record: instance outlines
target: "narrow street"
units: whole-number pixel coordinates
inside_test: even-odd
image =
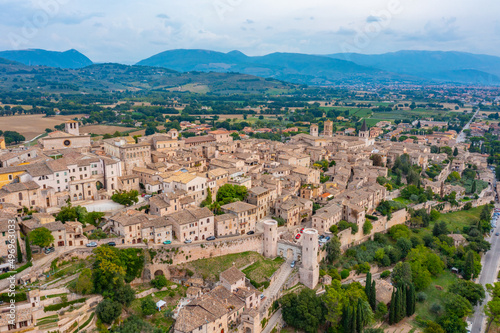
[[[479,279],[479,284],[486,286],[486,284],[493,284],[496,280],[500,257],[500,236],[495,236],[495,233],[500,232],[500,225],[498,225],[491,234],[490,238],[485,239],[491,243],[491,249],[483,256],[482,263],[482,270]],[[482,304],[475,307],[473,316],[468,319],[472,322],[471,333],[478,333],[485,332],[486,326],[487,325],[486,318],[484,314],[484,307],[490,299],[489,295],[486,293],[486,297]],[[496,203],[494,208],[500,208],[500,204]],[[493,188],[496,188],[496,181],[494,181]]]

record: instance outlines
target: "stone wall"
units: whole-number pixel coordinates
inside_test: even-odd
[[[376,221],[372,221],[373,229],[369,235],[364,235],[362,226],[360,226],[358,231],[355,235],[351,233],[351,228],[346,229],[342,231],[337,234],[341,243],[341,249],[344,250],[352,246],[354,246],[366,241],[372,238],[375,233],[384,233],[388,231],[392,226],[405,223],[409,217],[409,215],[405,208],[392,213],[392,216],[390,220],[387,220],[387,217],[383,216]]]
[[[153,249],[158,252],[157,253],[154,259],[154,264],[168,264],[175,265],[206,258],[221,256],[229,254],[238,253],[249,251],[253,251],[262,254],[263,244],[262,235],[252,235],[239,239],[216,240],[211,242],[206,242],[202,244],[184,244],[181,246],[165,246]]]

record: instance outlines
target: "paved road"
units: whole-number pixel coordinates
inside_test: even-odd
[[[263,333],[270,333],[275,326],[278,321],[280,320],[282,311],[281,308],[279,310],[275,312],[271,318],[269,320],[267,325],[262,332]]]
[[[458,135],[456,141],[458,143],[464,142],[466,137],[464,132],[463,131],[465,129],[469,129],[470,125],[479,112],[479,108],[470,120],[463,128],[462,130]]]
[[[261,305],[261,312],[266,309],[268,305],[279,292],[283,286],[287,279],[290,274],[292,273],[293,269],[291,265],[292,260],[287,260],[282,266],[281,270],[278,277],[276,279],[263,293],[264,297],[265,297],[264,301]]]
[[[493,284],[496,280],[500,256],[500,236],[496,236],[493,234],[500,231],[500,224],[494,231],[491,238],[489,240],[492,245],[490,250],[484,255],[482,262],[482,271],[479,278],[479,283],[484,286],[487,284]],[[484,314],[484,306],[489,300],[489,296],[488,293],[482,305],[479,305],[474,308],[475,313],[472,318],[468,318],[472,323],[471,333],[478,333],[485,332],[486,326],[486,318]],[[496,203],[495,207],[500,209],[500,204]]]

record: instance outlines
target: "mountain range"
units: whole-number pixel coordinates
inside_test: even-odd
[[[486,85],[500,85],[500,57],[450,51],[402,51],[390,53],[371,55],[352,53],[345,53],[325,55],[314,55],[294,53],[274,53],[262,56],[248,56],[236,50],[226,53],[208,50],[190,49],[177,49],[163,52],[140,61],[135,65],[140,66],[160,67],[182,72],[217,72],[228,73],[233,72],[290,82],[296,84],[319,85],[379,84],[410,83],[433,84],[452,83]],[[24,50],[20,51],[0,51],[0,57],[25,64],[74,69],[92,65],[91,59],[75,50],[59,52],[40,50]]]

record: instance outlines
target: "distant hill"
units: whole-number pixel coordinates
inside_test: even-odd
[[[483,84],[489,82],[496,84],[500,82],[499,78],[500,74],[500,57],[493,56],[450,51],[451,52],[435,51],[399,51],[397,52],[373,55],[369,55],[353,53],[343,53],[328,55],[328,57],[339,59],[348,60],[360,65],[378,68],[382,70],[408,75],[420,77],[426,79],[440,81],[451,81],[463,83],[476,83]]]
[[[500,85],[500,58],[492,56],[474,54],[459,52],[403,51],[376,55],[366,55],[353,53],[325,55],[312,55],[292,53],[275,53],[263,56],[251,57],[237,51],[226,53],[207,50],[199,50],[180,49],[166,51],[140,61],[137,65],[157,66],[182,71],[196,71],[237,72],[264,77],[268,77],[301,84],[320,85],[367,83],[455,83]]]
[[[178,49],[163,52],[141,61],[137,65],[155,66],[174,69],[180,71],[195,71],[236,72],[303,84],[328,85],[349,82],[361,82],[370,81],[375,78],[379,82],[392,80],[401,81],[406,79],[402,76],[393,74],[377,69],[359,65],[352,62],[323,56],[288,53],[275,53],[263,56],[251,57],[237,51],[227,53],[205,50],[195,50]]]
[[[70,69],[82,68],[93,64],[91,60],[81,53],[73,49],[64,52],[50,51],[38,49],[29,49],[27,50],[0,51],[0,57],[6,59],[31,66],[45,66]]]
[[[176,91],[188,91],[201,93],[226,94],[244,93],[259,94],[285,91],[296,89],[296,85],[275,80],[237,73],[209,73],[199,72],[181,73],[173,70],[155,67],[139,66],[130,66],[112,63],[97,64],[77,69],[64,69],[41,66],[28,66],[0,58],[0,91],[25,91],[29,89],[33,91],[55,93],[89,92],[93,93],[115,91],[139,91],[143,90]]]

